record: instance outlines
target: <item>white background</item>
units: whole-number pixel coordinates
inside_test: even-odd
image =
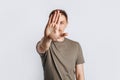
[[[65,0],[13,0],[4,0],[0,1],[0,80],[43,80],[43,71],[41,63],[41,59],[37,52],[36,51],[36,43],[40,40],[43,35],[45,26],[47,22],[49,13],[54,9],[58,8],[66,10],[68,14],[69,19],[69,23],[67,28],[66,30],[69,34],[68,38],[77,41],[81,44],[83,51],[86,63],[84,65],[85,75],[85,79],[88,80],[120,80],[119,73],[120,75],[120,68],[119,70],[120,65],[119,61],[120,61],[119,55],[120,51],[120,34],[120,1],[118,0]]]

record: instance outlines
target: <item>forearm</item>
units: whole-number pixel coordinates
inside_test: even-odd
[[[84,71],[83,64],[80,64],[76,66],[76,80],[85,80]]]
[[[85,76],[79,76],[75,79],[78,80],[85,80],[84,77]]]
[[[50,46],[52,40],[46,37],[43,37],[40,42],[39,45],[40,52],[41,50],[43,52],[48,50]]]

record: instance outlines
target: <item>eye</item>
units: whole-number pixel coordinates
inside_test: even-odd
[[[60,24],[64,24],[65,23],[61,21]]]

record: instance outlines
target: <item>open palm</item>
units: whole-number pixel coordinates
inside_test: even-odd
[[[61,38],[61,35],[59,31],[59,26],[60,20],[59,20],[61,16],[60,12],[59,11],[55,11],[55,13],[51,15],[49,19],[46,27],[45,30],[44,35],[45,33],[45,37],[47,37],[53,40],[57,40],[60,36]]]

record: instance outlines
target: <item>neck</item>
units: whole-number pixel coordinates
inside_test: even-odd
[[[62,38],[58,38],[57,41],[60,42],[64,41],[64,38],[66,37],[60,37]]]

